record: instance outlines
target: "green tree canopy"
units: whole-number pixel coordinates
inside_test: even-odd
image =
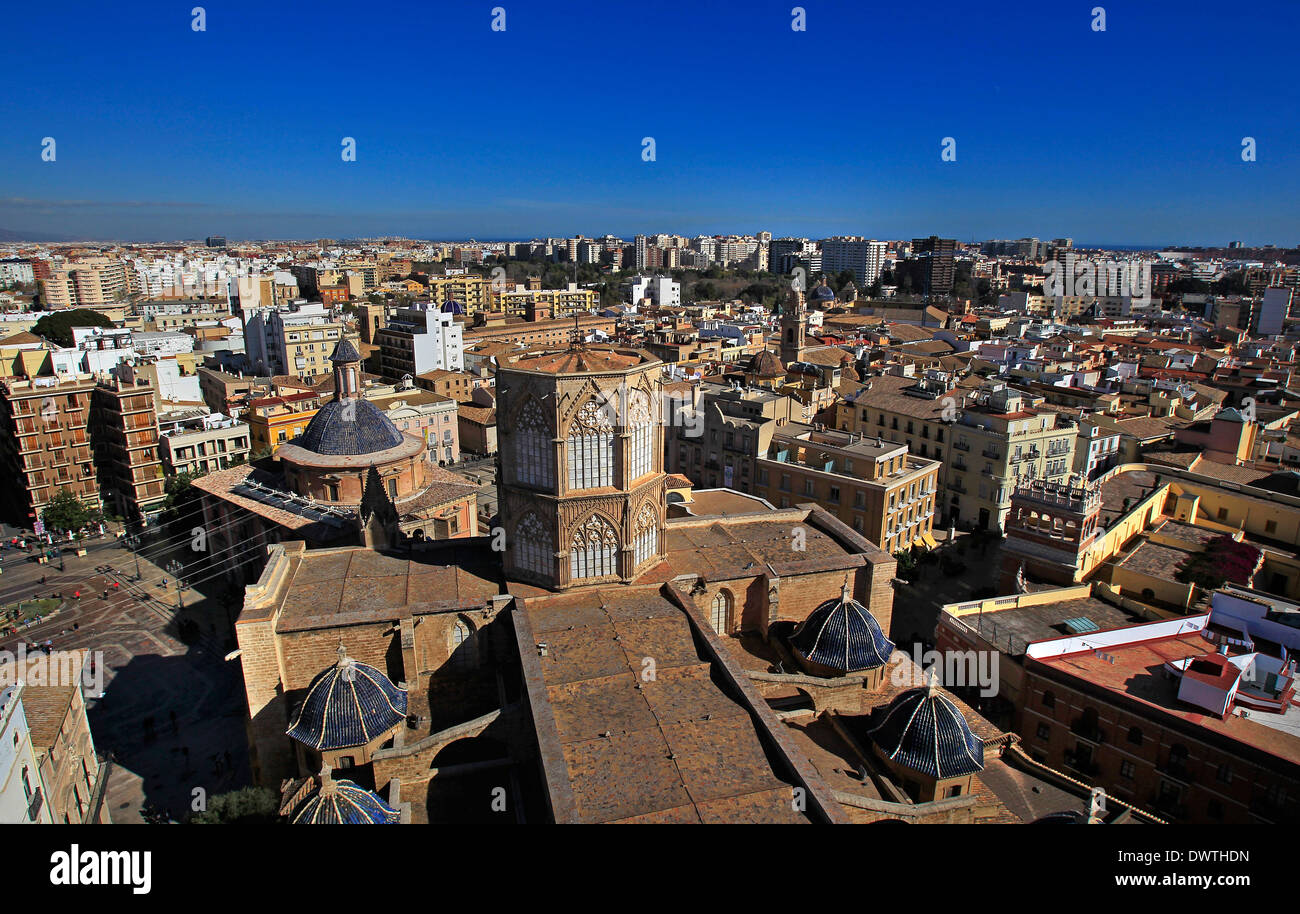
[[[249,787],[212,797],[207,804],[207,809],[192,816],[189,820],[191,824],[241,824],[274,823],[278,821],[279,803],[276,794],[267,788]]]
[[[51,312],[40,318],[33,328],[33,333],[66,347],[73,345],[73,327],[92,327],[111,328],[115,326],[112,320],[100,312],[87,309],[74,309]]]
[[[61,489],[45,506],[42,516],[48,529],[63,532],[77,530],[91,523],[97,523],[101,518],[100,512],[82,501],[69,491]]]

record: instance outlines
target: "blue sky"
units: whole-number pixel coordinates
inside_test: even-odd
[[[6,19],[6,90],[0,97],[0,229],[119,239],[343,237],[383,234],[449,239],[672,231],[904,237],[936,233],[965,240],[1030,235],[1117,244],[1300,243],[1300,128],[1295,75],[1300,3],[1289,0],[1244,3],[1039,0],[916,4],[803,0],[808,31],[791,30],[791,2],[589,2],[261,3],[206,0],[151,5],[52,2],[15,9]],[[192,32],[190,9],[201,2],[208,30]],[[344,136],[357,139],[357,162],[340,160]],[[1257,141],[1257,162],[1241,161],[1242,137]],[[940,161],[942,138],[956,139],[956,162]],[[506,32],[491,31],[491,9],[506,8]],[[1092,7],[1106,9],[1106,32],[1091,30]],[[41,140],[56,139],[56,162],[41,161]],[[641,161],[645,136],[655,137],[657,161]]]

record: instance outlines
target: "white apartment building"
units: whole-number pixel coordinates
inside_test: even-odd
[[[820,241],[822,270],[828,274],[835,274],[845,270],[853,272],[855,283],[860,287],[869,286],[876,282],[883,268],[887,249],[886,242],[850,236],[824,239]]]
[[[661,307],[681,305],[681,285],[670,278],[661,276],[635,276],[627,286],[630,303],[635,305],[647,298],[651,299],[655,305]]]
[[[457,371],[464,370],[464,346],[462,325],[456,321],[453,313],[443,311],[436,303],[424,302],[397,309],[387,325],[376,332],[375,341],[380,349],[381,373],[390,380],[398,380],[406,375],[415,376],[439,369]]]

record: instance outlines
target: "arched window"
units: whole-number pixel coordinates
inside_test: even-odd
[[[464,669],[471,668],[476,665],[476,642],[474,633],[463,620],[457,620],[451,633],[450,656],[450,665],[455,668]]]
[[[613,525],[599,515],[594,514],[575,530],[571,545],[570,559],[572,580],[577,580],[617,574],[618,537]]]
[[[515,475],[518,483],[552,489],[554,485],[554,453],[550,434],[540,407],[535,399],[529,398],[519,413],[512,431],[515,439]]]
[[[530,512],[516,525],[513,554],[516,566],[521,569],[548,576],[553,574],[552,564],[554,548],[550,531],[546,529],[536,514]]]
[[[658,543],[658,516],[653,506],[646,504],[642,508],[638,516],[636,525],[634,561],[637,568],[656,555]]]
[[[630,468],[629,479],[635,480],[651,472],[653,467],[653,455],[654,425],[650,409],[650,397],[643,391],[633,391],[630,397],[628,413],[628,422],[630,433],[630,451],[629,458]]]
[[[732,601],[730,592],[726,590],[721,590],[713,598],[711,608],[711,623],[715,631],[721,635],[730,634]]]
[[[1055,704],[1055,697],[1052,691],[1048,690],[1043,693],[1042,698],[1042,706],[1049,708],[1054,708]]]
[[[606,487],[613,485],[613,424],[608,413],[593,399],[584,404],[574,421],[567,439],[568,484],[570,489]]]

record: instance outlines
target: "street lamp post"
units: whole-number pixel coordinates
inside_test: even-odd
[[[177,604],[178,610],[184,610],[183,597],[184,582],[181,577],[184,567],[178,560],[174,560],[168,564],[167,569],[175,578],[177,590]]]
[[[135,560],[136,570],[135,580],[138,582],[141,578],[141,572],[139,560],[138,548],[140,544],[140,537],[136,534],[131,534],[126,539],[126,544],[133,552]]]

